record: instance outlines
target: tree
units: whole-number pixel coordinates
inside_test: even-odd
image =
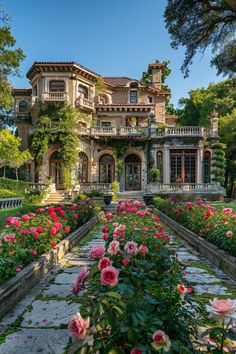
[[[32,157],[28,150],[21,151],[20,149],[21,139],[17,137],[7,129],[3,129],[1,130],[0,131],[0,166],[4,168],[4,178],[5,176],[5,170],[6,166],[8,166],[15,169],[16,171],[16,177],[18,180],[18,168],[22,165],[32,160]]]
[[[19,69],[20,63],[25,57],[22,50],[19,48],[14,48],[17,40],[12,36],[11,31],[9,24],[9,17],[0,5],[0,112],[5,109],[7,112],[10,108],[12,103],[12,97],[11,90],[12,92],[11,84],[9,78],[11,76],[15,76],[19,75]]]
[[[167,29],[171,37],[172,43],[172,47],[176,49],[181,45],[186,47],[185,58],[181,68],[186,78],[189,74],[189,67],[192,63],[193,58],[197,52],[204,52],[209,46],[213,52],[211,64],[217,68],[218,74],[222,74],[231,77],[235,75],[236,71],[236,41],[235,37],[236,15],[236,0],[230,0],[168,0],[164,15]]]

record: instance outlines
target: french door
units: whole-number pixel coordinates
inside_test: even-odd
[[[99,163],[99,182],[102,183],[112,183],[114,180],[114,175],[115,167],[114,158],[110,155],[104,155],[100,158]]]
[[[125,163],[125,174],[126,190],[128,191],[132,191],[141,190],[141,162],[139,157],[135,155],[130,155],[126,158]]]
[[[64,161],[62,160],[50,160],[50,176],[55,184],[56,184],[56,189],[63,189],[64,187]]]
[[[196,150],[170,150],[170,167],[171,179],[171,183],[178,183],[182,182],[180,183],[196,183]]]

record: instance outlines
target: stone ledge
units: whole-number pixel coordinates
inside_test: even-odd
[[[185,227],[181,225],[171,218],[160,211],[159,210],[160,217],[162,221],[172,228],[177,234],[188,242],[195,249],[201,254],[214,264],[232,279],[236,281],[236,257],[233,257],[223,250],[212,244]]]
[[[101,212],[86,223],[73,232],[60,242],[58,244],[55,248],[44,254],[39,258],[39,260],[31,263],[22,270],[22,271],[0,286],[0,319],[14,306],[24,297],[28,290],[32,289],[39,281],[42,277],[46,275],[64,256],[69,250],[69,248],[73,247],[87,232],[91,230],[94,225],[102,218],[103,212]]]

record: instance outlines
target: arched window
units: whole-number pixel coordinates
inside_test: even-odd
[[[131,82],[130,84],[130,88],[138,88],[138,83],[136,82]]]
[[[23,113],[27,111],[28,105],[27,101],[23,100],[21,102],[20,100],[19,107],[19,112]]]
[[[82,97],[88,99],[88,88],[80,84],[78,86],[78,97]]]
[[[163,183],[163,153],[162,151],[158,151],[157,154],[157,167],[160,171],[160,182]]]
[[[87,155],[83,152],[79,152],[79,181],[83,183],[89,182],[88,181],[88,159]]]
[[[102,155],[99,160],[99,182],[102,183],[111,183],[114,181],[115,173],[115,164],[114,159],[111,155],[105,154],[106,155]]]
[[[49,91],[52,92],[65,92],[65,82],[61,80],[51,80],[49,83]]]
[[[205,151],[204,156],[204,183],[210,183],[210,176],[211,160],[211,155],[210,151]]]

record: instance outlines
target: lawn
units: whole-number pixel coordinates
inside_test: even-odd
[[[235,213],[236,211],[236,201],[234,202],[227,203],[223,202],[212,203],[212,207],[213,206],[218,209],[227,208],[232,208]]]

